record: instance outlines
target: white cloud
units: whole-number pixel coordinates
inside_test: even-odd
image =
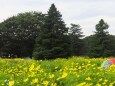
[[[34,11],[39,11],[45,13],[47,12],[49,8],[52,3],[56,3],[55,4],[57,8],[61,13],[65,22],[67,22],[66,23],[68,27],[70,23],[80,24],[83,29],[82,30],[85,35],[89,35],[93,34],[93,31],[95,31],[95,26],[102,17],[110,26],[109,30],[110,34],[114,34],[115,36],[115,29],[114,31],[115,24],[114,26],[115,18],[115,4],[114,6],[115,0],[0,0],[0,21],[4,21],[3,20],[8,18],[9,17],[17,14],[21,12]]]
[[[74,20],[68,21],[66,22],[71,23],[72,22],[76,24],[80,24],[81,27],[83,32],[86,36],[88,36],[95,33],[93,32],[97,30],[95,30],[95,25],[99,23],[98,22],[101,20],[99,19],[104,19],[104,21],[109,25],[108,32],[109,30],[109,34],[111,34],[115,35],[114,31],[115,32],[114,26],[115,27],[114,21],[115,23],[115,18],[114,17],[104,16],[95,16],[97,17],[92,17],[84,19],[78,20]]]

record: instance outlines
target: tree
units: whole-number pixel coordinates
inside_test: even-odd
[[[33,49],[35,42],[36,37],[37,37],[41,27],[44,22],[44,15],[42,13],[34,12],[27,12],[25,13],[21,13],[16,16],[11,17],[6,20],[0,24],[1,27],[0,32],[1,32],[0,35],[2,39],[1,38],[2,43],[3,43],[1,48],[2,54],[2,56],[8,57],[10,55],[12,57],[31,57],[32,55]]]
[[[81,54],[81,50],[83,45],[83,41],[80,39],[84,36],[82,35],[83,33],[82,34],[81,29],[80,25],[72,24],[71,23],[71,28],[69,30],[70,44],[71,55],[80,55]]]
[[[109,25],[107,23],[106,24],[102,18],[96,26],[96,31],[94,36],[92,40],[92,46],[90,47],[92,47],[90,51],[90,56],[93,57],[106,57],[110,55],[110,51],[111,51],[109,47],[110,45],[109,41],[111,40],[108,39],[108,35],[109,35],[107,30],[109,27]]]
[[[97,48],[93,46],[97,45],[96,44],[97,39],[96,41],[95,38],[96,40],[95,36],[96,37],[95,35],[91,35],[89,36],[84,38],[83,40],[85,45],[83,49],[83,51],[82,51],[84,56],[97,57],[98,53],[97,55],[97,52],[94,51],[93,53],[94,48]],[[108,46],[106,47],[104,55],[106,55],[103,57],[106,57],[115,56],[115,52],[114,54],[115,50],[115,36],[113,35],[108,35],[107,38],[109,43],[105,46]],[[103,56],[98,56],[101,57]]]
[[[47,16],[46,14],[45,22],[42,28],[38,38],[36,39],[36,43],[35,48],[33,53],[33,57],[36,59],[53,59],[59,57],[66,57],[68,54],[68,45],[69,47],[68,40],[68,35],[67,37],[68,28],[66,28],[65,24],[61,17],[62,17],[62,16],[55,6],[56,5],[52,4],[49,10]]]
[[[92,52],[93,49],[95,45],[95,43],[97,40],[96,41],[95,35],[92,35],[88,36],[82,39],[84,43],[83,50],[84,51],[82,51],[84,56],[88,56],[93,57],[95,56],[92,54],[96,52]]]

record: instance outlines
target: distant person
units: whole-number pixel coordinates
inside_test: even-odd
[[[112,59],[109,59],[103,62],[102,64],[102,68],[103,70],[108,69],[111,65],[115,65],[115,58],[110,58]]]

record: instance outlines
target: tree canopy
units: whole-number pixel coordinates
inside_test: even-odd
[[[0,24],[0,28],[1,44],[2,42],[1,47],[1,55],[7,57],[9,56],[14,57],[31,56],[32,54],[33,49],[35,42],[35,40],[38,34],[39,34],[40,28],[42,25],[44,21],[44,15],[42,13],[32,12],[27,12],[25,13],[21,13],[16,16],[11,17],[6,20]]]
[[[113,54],[115,50],[114,51],[114,46],[112,46],[114,41],[113,42],[111,41],[115,38],[109,35],[109,32],[106,30],[110,27],[109,26],[107,23],[106,24],[102,18],[97,25],[96,23],[96,29],[95,27],[96,31],[95,34],[86,38],[85,39],[86,44],[87,48],[86,51],[87,49],[88,53],[87,55],[91,57],[105,57],[114,56],[114,54]],[[112,39],[110,38],[111,37],[112,37]]]
[[[81,32],[81,28],[80,25],[75,24],[71,24],[71,27],[69,29],[68,34],[69,32],[70,42],[70,51],[72,56],[75,55],[81,55],[82,45],[83,47],[83,41],[80,39],[84,36],[83,35],[82,36],[83,32]]]
[[[81,26],[78,24],[71,24],[71,26],[69,27],[67,27],[63,19],[62,20],[62,15],[57,9],[55,5],[56,4],[51,4],[51,6],[46,14],[45,14],[38,12],[31,12],[19,13],[18,15],[14,16],[11,17],[0,23],[0,57],[13,57],[11,58],[18,57],[32,57],[35,59],[49,59],[62,58],[66,58],[70,56],[81,56],[98,57],[103,57],[115,56],[115,36],[110,34],[109,35],[108,28],[109,30],[109,26],[102,18],[95,26],[95,30],[96,30],[93,35],[88,36],[84,37]]]
[[[64,22],[61,17],[62,17],[62,16],[53,3],[50,8],[46,17],[45,18],[45,22],[41,30],[41,32],[36,40],[36,44],[35,49],[33,53],[33,55],[35,58],[36,59],[49,59],[59,57],[63,57],[67,56],[69,52],[68,51],[69,43],[68,45],[68,40],[66,39],[67,37],[68,28],[66,28],[66,26]]]

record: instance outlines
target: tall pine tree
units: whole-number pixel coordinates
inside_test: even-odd
[[[81,28],[80,25],[75,24],[71,24],[71,28],[69,28],[69,32],[70,42],[70,47],[71,55],[74,56],[72,55],[76,56],[74,55],[78,56],[81,55],[82,45],[83,47],[83,40],[82,42],[81,37],[83,37],[82,33],[83,35],[83,32],[81,32]]]
[[[96,26],[96,31],[94,36],[92,40],[93,44],[92,42],[92,48],[90,52],[90,56],[95,57],[105,57],[109,56],[110,52],[109,45],[110,47],[109,41],[111,40],[108,39],[108,35],[109,35],[107,30],[109,26],[107,23],[106,24],[102,18]]]
[[[46,16],[45,23],[41,29],[41,31],[37,39],[36,38],[36,43],[35,48],[33,53],[33,57],[36,59],[53,59],[61,57],[66,57],[68,54],[68,49],[69,51],[68,47],[69,43],[68,45],[68,37],[67,35],[68,29],[67,29],[65,24],[61,17],[62,17],[62,16],[55,6],[56,5],[52,4],[49,10],[47,15]]]

